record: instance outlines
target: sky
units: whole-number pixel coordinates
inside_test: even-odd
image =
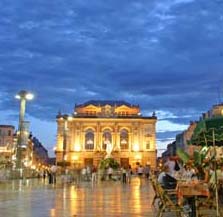
[[[223,0],[99,0],[56,0],[52,1],[40,0],[0,0],[0,124],[12,124],[18,126],[19,103],[14,97],[17,92],[23,89],[28,90],[35,94],[35,99],[27,104],[26,119],[30,121],[32,134],[38,138],[48,150],[51,156],[56,142],[56,116],[58,111],[69,114],[73,112],[74,105],[91,100],[124,100],[132,104],[139,104],[143,115],[150,116],[154,110],[158,118],[157,127],[157,146],[159,150],[164,149],[169,142],[173,141],[176,135],[186,129],[191,121],[198,120],[202,113],[210,109],[212,105],[222,102],[223,96]]]

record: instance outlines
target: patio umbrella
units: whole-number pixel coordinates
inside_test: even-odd
[[[218,190],[217,183],[217,167],[216,150],[216,146],[223,146],[223,117],[218,117],[220,118],[215,118],[205,119],[201,121],[197,124],[197,126],[194,131],[191,141],[192,144],[195,145],[208,146],[212,146],[213,150],[213,154],[212,159],[214,167],[215,187],[216,207],[216,217],[220,217],[219,212]]]

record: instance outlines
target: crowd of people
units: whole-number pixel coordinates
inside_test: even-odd
[[[124,183],[129,183],[131,182],[131,178],[133,175],[137,175],[140,177],[144,177],[149,180],[150,168],[147,164],[144,168],[142,165],[140,165],[134,169],[132,169],[131,165],[127,166],[124,166],[117,169],[113,169],[112,167],[109,167],[104,170],[99,170],[101,169],[96,168],[96,166],[89,167],[89,166],[82,168],[81,173],[81,180],[88,181],[96,182],[98,179],[105,180],[111,180],[116,181],[120,180]]]
[[[48,183],[51,184],[55,184],[56,182],[56,177],[60,175],[61,175],[62,182],[67,182],[78,181],[76,182],[85,181],[90,181],[93,183],[95,183],[100,180],[116,181],[120,181],[123,183],[129,183],[131,182],[131,178],[132,176],[145,177],[145,179],[149,179],[150,175],[150,167],[151,166],[147,165],[143,167],[142,165],[137,165],[137,167],[133,168],[132,169],[131,165],[127,166],[123,166],[117,169],[114,169],[111,167],[104,169],[97,168],[95,165],[89,166],[84,167],[77,172],[77,170],[75,170],[75,172],[71,170],[66,170],[62,174],[60,169],[58,169],[56,165],[52,165],[50,168],[43,170],[39,175],[39,179],[41,176],[44,180],[48,179]]]

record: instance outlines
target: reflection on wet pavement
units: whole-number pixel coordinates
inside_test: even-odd
[[[148,181],[137,177],[132,179],[131,184],[123,184],[117,181],[106,181],[97,183],[92,186],[91,182],[83,182],[78,184],[78,187],[75,183],[67,184],[63,184],[59,183],[55,185],[50,185],[40,180],[28,180],[24,181],[20,180],[16,180],[0,184],[0,217],[77,217],[84,217],[88,216],[103,217],[143,217],[154,216],[151,206],[151,202],[153,197],[153,191]]]

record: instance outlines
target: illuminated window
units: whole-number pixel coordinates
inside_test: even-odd
[[[88,150],[93,150],[94,148],[94,132],[92,130],[88,130],[87,132],[86,130],[85,137],[85,149]]]
[[[108,143],[112,143],[112,135],[110,131],[109,130],[105,130],[107,131],[104,131],[103,136],[103,140],[102,149],[105,150],[106,150],[106,147]]]
[[[146,149],[150,149],[150,141],[146,141]]]
[[[120,148],[123,149],[128,149],[129,147],[129,140],[128,131],[124,129],[122,131],[121,129],[120,136]]]

